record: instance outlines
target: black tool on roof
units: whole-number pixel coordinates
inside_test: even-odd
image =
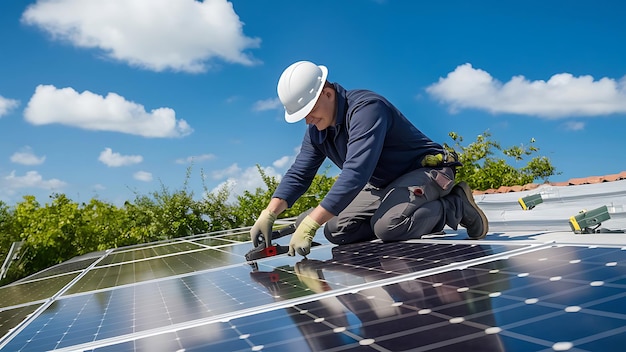
[[[245,256],[247,261],[252,261],[264,258],[287,253],[290,247],[271,243],[273,240],[292,234],[296,228],[295,224],[292,224],[274,231],[273,230],[272,237],[269,243],[265,243],[264,235],[260,234],[257,236],[257,240],[258,246],[248,252]]]

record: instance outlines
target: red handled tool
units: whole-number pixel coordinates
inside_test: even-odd
[[[293,233],[296,228],[295,224],[291,224],[278,230],[273,231],[270,243],[265,243],[265,240],[263,234],[257,234],[257,243],[259,243],[257,247],[249,251],[245,256],[246,260],[251,261],[287,253],[290,247],[271,243],[274,240],[280,238]]]

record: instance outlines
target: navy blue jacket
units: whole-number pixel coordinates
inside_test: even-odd
[[[352,201],[368,182],[375,187],[382,188],[404,174],[421,167],[421,161],[424,155],[442,153],[444,148],[430,139],[414,126],[403,114],[381,95],[368,90],[346,90],[338,84],[334,83],[337,101],[335,125],[319,132],[313,125],[307,127],[300,151],[294,163],[282,179],[273,196],[287,201],[289,208],[308,189],[319,168],[327,157],[341,169],[341,173],[320,205],[336,216]]]

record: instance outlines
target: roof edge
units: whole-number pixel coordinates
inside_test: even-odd
[[[477,195],[484,194],[507,193],[531,190],[543,185],[558,186],[569,186],[589,184],[594,184],[606,182],[612,182],[626,179],[626,170],[619,173],[600,176],[591,176],[583,178],[573,178],[567,181],[561,182],[547,182],[542,184],[532,183],[524,185],[508,186],[502,186],[497,189],[488,189],[483,191],[475,190],[472,192]]]

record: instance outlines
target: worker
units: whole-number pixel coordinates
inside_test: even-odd
[[[456,230],[459,224],[466,228],[469,239],[483,239],[489,230],[487,218],[475,202],[470,188],[464,181],[455,185],[455,168],[461,165],[454,154],[433,141],[411,123],[395,106],[382,96],[370,90],[347,90],[338,83],[331,83],[327,80],[328,68],[306,61],[298,61],[286,68],[279,78],[277,89],[279,99],[284,107],[286,121],[292,124],[304,119],[307,126],[300,150],[295,160],[280,182],[267,206],[260,214],[250,232],[255,246],[261,233],[266,243],[271,243],[272,227],[279,214],[293,205],[295,201],[307,191],[324,159],[329,158],[341,171],[332,187],[319,205],[301,217],[290,240],[288,255],[293,256],[297,253],[304,256],[309,254],[312,241],[318,229],[324,224],[323,234],[331,243],[340,245],[377,239],[387,242],[422,238],[426,234],[441,231],[447,225]]]

